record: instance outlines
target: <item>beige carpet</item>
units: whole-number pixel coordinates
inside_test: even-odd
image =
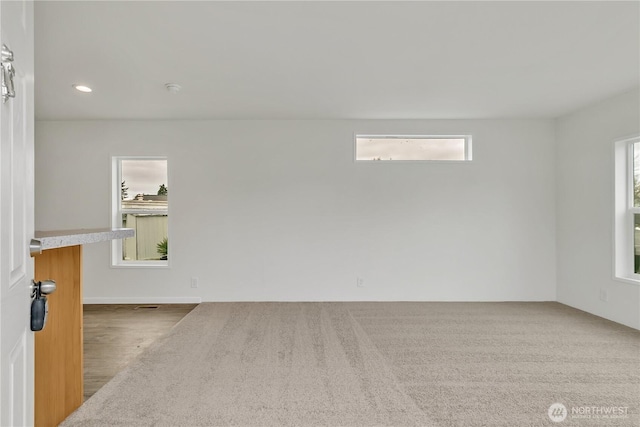
[[[640,426],[640,332],[555,303],[204,303],[199,306],[69,417],[62,426],[519,426]],[[627,407],[624,418],[578,418],[570,414],[573,409],[613,407]],[[547,413],[550,404],[563,403],[570,413],[562,423],[552,423]]]

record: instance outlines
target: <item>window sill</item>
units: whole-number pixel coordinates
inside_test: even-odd
[[[169,261],[131,261],[129,262],[124,262],[116,264],[112,264],[110,268],[122,268],[126,269],[131,268],[158,268],[162,269],[170,268]]]
[[[640,285],[640,275],[637,276],[639,277],[624,277],[616,276],[615,275],[614,280],[625,283],[636,285]]]

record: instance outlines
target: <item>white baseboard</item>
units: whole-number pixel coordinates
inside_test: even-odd
[[[201,297],[153,297],[127,297],[119,298],[107,297],[83,298],[83,304],[176,304],[197,303],[201,303],[202,301]]]

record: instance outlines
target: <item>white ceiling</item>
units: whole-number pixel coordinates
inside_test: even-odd
[[[640,85],[640,3],[607,1],[585,2],[172,2],[48,2],[36,2],[36,118],[41,119],[308,119],[377,118],[409,119],[434,118],[553,118]],[[89,84],[95,91],[87,96],[72,89],[74,83]],[[184,86],[178,95],[169,94],[163,86],[170,81]]]

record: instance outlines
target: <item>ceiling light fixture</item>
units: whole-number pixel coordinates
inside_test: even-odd
[[[77,90],[84,93],[88,93],[92,92],[92,89],[89,87],[88,86],[75,84],[75,85],[72,86]]]
[[[169,83],[165,84],[165,89],[166,87],[167,91],[173,94],[177,94],[182,88],[180,85],[173,83]]]

